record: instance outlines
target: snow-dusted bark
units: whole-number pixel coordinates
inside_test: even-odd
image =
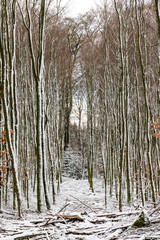
[[[95,103],[94,96],[94,81],[92,75],[88,75],[87,73],[86,79],[87,97],[87,122],[88,140],[87,138],[88,146],[88,154],[87,158],[88,164],[88,179],[91,190],[94,191],[93,183],[93,179],[94,161],[95,161],[94,156],[94,101]],[[90,69],[88,69],[88,71],[93,71]],[[93,74],[92,72],[89,74]]]
[[[146,65],[147,61],[146,42],[145,35],[145,31],[143,28],[143,34],[141,28],[143,25],[142,26],[143,20],[143,7],[144,5],[142,3],[142,10],[140,13],[138,10],[138,2],[139,1],[135,0],[135,9],[136,19],[138,30],[137,35],[138,33],[137,45],[138,43],[138,52],[139,56],[141,73],[143,85],[143,91],[145,103],[146,118],[145,122],[146,130],[146,142],[147,148],[146,150],[147,160],[149,171],[149,175],[151,187],[152,195],[152,199],[155,204],[156,200],[155,189],[153,178],[153,168],[151,160],[151,144],[150,125],[151,120],[150,117],[151,113],[150,112],[150,108],[148,98],[147,78],[147,67]],[[144,44],[144,52],[143,54],[142,51],[142,44]],[[143,56],[144,53],[144,57]]]
[[[1,22],[0,48],[2,68],[2,93],[3,111],[5,124],[5,128],[10,157],[11,157],[11,164],[12,168],[13,176],[14,189],[16,197],[17,197],[18,211],[19,216],[21,216],[21,196],[18,177],[18,157],[17,153],[18,151],[18,147],[15,141],[18,135],[18,124],[15,120],[18,114],[16,106],[16,90],[15,86],[16,84],[15,61],[15,45],[16,37],[15,39],[16,25],[16,0],[15,0],[11,3],[11,8],[12,12],[10,20],[12,24],[11,31],[10,33],[8,12],[7,11],[8,5],[6,1],[2,1],[1,9],[3,13],[2,15]],[[8,84],[9,88],[6,94],[7,84],[7,79],[9,79]],[[7,61],[8,58],[9,64]]]
[[[134,52],[135,71],[136,85],[136,99],[137,117],[136,121],[137,125],[136,132],[137,137],[136,146],[135,145],[136,149],[137,163],[136,165],[138,165],[137,168],[139,167],[139,178],[137,182],[139,183],[140,187],[141,199],[143,207],[145,202],[144,197],[144,192],[142,178],[142,161],[143,157],[142,148],[142,140],[141,123],[141,117],[142,119],[140,108],[140,101],[139,84],[138,70],[136,56],[136,52]],[[136,49],[137,47],[137,43],[136,38],[134,33],[133,39],[135,48]],[[132,21],[133,32],[135,33],[135,26],[132,18],[131,22]],[[138,190],[137,189],[136,194],[138,194]]]
[[[125,121],[126,147],[126,176],[127,194],[127,201],[129,204],[131,199],[130,182],[130,125],[130,120],[129,116],[130,112],[130,84],[129,65],[129,33],[130,21],[130,17],[131,17],[128,5],[127,0],[125,2],[125,13],[126,13],[124,17],[125,21],[124,26],[125,44],[124,42],[125,48],[125,76],[126,80],[125,87],[126,91],[125,89]]]
[[[36,83],[36,87],[37,105],[37,118],[36,135],[36,140],[37,148],[36,152],[37,158],[37,209],[40,213],[41,211],[42,205],[41,201],[42,203],[42,137],[42,128],[41,123],[42,125],[42,121],[41,100],[41,81],[37,81]]]
[[[46,2],[45,0],[41,0],[40,10],[39,17],[39,21],[38,25],[39,31],[38,36],[39,40],[38,49],[38,53],[36,53],[33,44],[33,34],[32,23],[30,5],[30,1],[26,0],[26,9],[28,20],[28,26],[26,23],[22,12],[20,6],[19,7],[23,20],[24,25],[28,33],[29,46],[32,64],[32,67],[33,75],[36,85],[36,105],[37,109],[36,136],[36,141],[37,147],[36,145],[37,165],[37,209],[40,213],[42,206],[42,170],[43,154],[45,154],[45,152],[42,148],[46,147],[42,143],[42,126],[43,120],[42,122],[43,117],[42,106],[42,95],[44,84],[43,85],[44,77],[44,40],[45,18],[45,13]],[[47,194],[45,190],[45,197],[46,195]],[[44,186],[45,188],[45,183]]]
[[[160,85],[160,1],[159,0],[155,0],[155,6],[156,14],[158,29],[158,52],[159,66],[158,72],[159,74],[159,87]],[[160,92],[159,94],[159,101],[160,99]]]
[[[2,124],[3,120],[2,113],[3,109],[2,111],[2,97],[0,93],[0,139],[2,139],[3,135],[2,133],[3,129]],[[2,171],[0,168],[0,209],[2,209],[2,175],[3,177],[2,172]],[[0,80],[0,91],[2,94],[2,77]],[[2,153],[3,147],[1,142],[0,145],[0,153]],[[0,164],[2,167],[2,156],[1,154],[0,160]],[[1,57],[0,59],[0,72],[1,70]]]
[[[109,63],[109,59],[108,40],[108,31],[107,33],[108,25],[108,20],[109,16],[107,6],[107,1],[104,5],[103,15],[104,21],[104,27],[103,25],[104,33],[105,57],[104,70],[104,85],[102,99],[102,103],[101,103],[103,108],[100,108],[102,112],[100,113],[102,116],[101,118],[102,126],[100,126],[102,130],[101,139],[101,147],[103,166],[104,176],[105,196],[105,207],[107,207],[107,180],[109,177],[109,160],[111,161],[109,154],[109,148],[110,150],[109,141],[109,122],[108,118],[110,113],[109,112],[109,106],[108,108],[110,95],[109,93],[111,92],[111,86],[108,84],[110,83],[109,79],[110,77],[108,73]]]
[[[46,168],[47,170],[46,165],[47,165],[46,160],[46,146],[47,148],[46,141],[46,129],[47,127],[45,121],[46,121],[45,118],[45,107],[46,109],[45,103],[44,86],[44,80],[42,83],[43,87],[42,88],[42,112],[41,110],[42,114],[42,135],[41,133],[42,139],[42,171],[43,183],[45,199],[47,209],[50,209],[51,207],[48,195],[47,181],[46,176]]]
[[[119,109],[121,121],[119,122],[121,123],[120,130],[120,151],[119,170],[119,210],[122,211],[122,186],[123,168],[124,159],[125,145],[125,138],[126,140],[125,131],[125,110],[124,108],[125,100],[124,96],[125,92],[125,67],[123,47],[124,41],[123,37],[123,33],[122,26],[123,28],[122,17],[122,13],[118,7],[118,3],[117,0],[114,0],[114,4],[118,19],[119,37],[119,42],[120,48],[119,46],[120,63],[120,67],[121,71],[120,74],[119,93],[120,91],[119,100]]]

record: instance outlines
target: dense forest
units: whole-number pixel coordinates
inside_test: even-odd
[[[45,208],[49,210],[56,201],[56,195],[60,190],[63,179],[63,164],[65,156],[68,152],[77,152],[79,168],[82,173],[81,177],[87,177],[90,188],[94,193],[93,177],[101,177],[104,184],[106,208],[108,195],[115,195],[119,203],[119,211],[122,211],[123,202],[130,204],[135,199],[140,199],[142,206],[150,199],[155,205],[160,195],[160,156],[159,131],[160,125],[158,121],[160,105],[160,4],[158,0],[147,1],[143,0],[119,0],[105,1],[97,8],[75,18],[68,17],[66,13],[66,7],[61,7],[61,1],[47,0],[0,0],[0,7],[0,210],[3,206],[15,208],[20,216],[23,207],[30,208],[30,200],[32,194],[36,195],[38,212]],[[70,122],[74,103],[77,119],[76,123]],[[82,125],[84,104],[86,107],[86,123]]]

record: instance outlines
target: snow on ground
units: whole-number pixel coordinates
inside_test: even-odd
[[[160,239],[160,218],[159,216],[160,208],[150,217],[151,222],[150,226],[139,228],[135,230],[129,228],[140,213],[142,209],[141,208],[135,209],[135,207],[124,206],[124,212],[120,213],[118,211],[118,203],[115,197],[108,197],[108,202],[107,209],[105,209],[104,202],[104,190],[101,179],[94,179],[94,186],[95,190],[93,194],[89,188],[88,180],[79,180],[64,178],[60,192],[56,197],[56,203],[50,211],[45,211],[39,215],[35,212],[35,202],[32,206],[34,207],[30,210],[24,210],[23,219],[18,219],[17,215],[12,211],[5,210],[0,215],[0,239],[7,240],[15,240],[30,239],[35,240],[39,239],[56,240],[56,239],[63,240],[97,240],[103,239],[107,240],[116,239],[122,240],[143,239]],[[147,213],[151,212],[153,206],[150,203],[146,209]]]

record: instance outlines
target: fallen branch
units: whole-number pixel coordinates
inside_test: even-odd
[[[54,216],[46,219],[47,221],[42,225],[40,226],[46,226],[50,224],[51,224],[60,223],[58,222],[65,223],[63,222],[67,223],[66,220],[71,221],[84,221],[84,219],[78,215],[66,215],[60,214],[51,215]],[[57,217],[59,220],[59,218],[63,220],[61,221],[57,220],[53,217]],[[44,221],[45,220],[41,221],[44,222]]]
[[[95,227],[88,230],[86,229],[87,230],[81,229],[77,229],[70,231],[66,232],[67,235],[71,234],[76,235],[89,235],[98,234],[100,235],[105,234],[106,238],[104,239],[110,240],[108,239],[112,239],[112,238],[117,236],[129,227],[131,224],[127,225],[126,225],[115,228],[110,227],[107,229],[106,227],[102,227],[96,228]],[[110,234],[108,237],[107,237],[106,233]],[[115,232],[111,234],[109,233],[113,232],[113,231]]]
[[[70,206],[70,203],[65,204],[60,210],[59,210],[57,214],[58,214],[64,210],[69,204]]]
[[[133,212],[127,212],[115,213],[111,213],[99,215],[95,216],[97,217],[103,217],[114,218],[122,216],[127,216],[139,214],[139,212],[137,211]]]
[[[104,219],[99,220],[97,219],[95,220],[91,220],[90,223],[97,224],[106,223],[108,221]]]
[[[147,236],[143,235],[140,239],[139,237],[139,240],[159,240],[159,236]]]
[[[59,218],[67,219],[74,220],[84,221],[84,219],[78,215],[65,215],[61,214],[63,215],[55,214],[56,217]]]
[[[160,210],[160,205],[158,206],[152,211],[151,212],[149,215],[150,216],[152,216],[155,212]]]
[[[153,224],[160,223],[160,218],[154,218],[156,219],[152,219],[150,220],[151,224]]]
[[[106,228],[102,227],[104,228],[100,228],[94,229],[96,228],[84,229],[86,230],[82,229],[77,229],[66,232],[67,235],[71,234],[76,235],[87,235],[100,234],[101,235],[105,233],[106,232]]]
[[[6,213],[4,214],[6,214],[15,216],[16,214],[17,213],[8,212],[4,210],[0,209],[0,214]]]
[[[44,221],[44,219],[37,219],[39,220],[34,220],[30,221],[30,223],[37,224],[45,222]]]
[[[3,240],[20,240],[28,238],[31,238],[39,236],[46,236],[46,232],[32,232],[34,233],[22,232],[24,233],[17,234],[14,236],[3,237]]]
[[[107,232],[109,232],[114,231],[120,229],[124,231],[128,229],[131,225],[132,224],[127,224],[122,226],[116,227],[114,227]]]
[[[86,232],[78,231],[69,231],[65,233],[68,235],[70,234],[75,235],[93,235],[93,231],[89,232],[84,231]]]
[[[71,228],[71,231],[69,228],[68,231],[67,230],[66,235],[72,234],[75,235],[92,235],[96,234],[100,235],[104,235],[106,232],[107,231],[112,229],[112,223],[109,224],[111,225],[107,227],[106,224],[102,224],[97,226],[98,225],[88,225],[88,224],[85,226],[72,229],[74,228]]]
[[[146,236],[144,240],[159,240],[160,239],[159,236],[148,236],[147,238]]]
[[[118,239],[116,238],[124,231],[121,229],[116,230],[114,233],[110,234],[107,238],[106,236],[106,240]]]

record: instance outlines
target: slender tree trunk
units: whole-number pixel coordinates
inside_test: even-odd
[[[129,51],[128,53],[129,45],[129,20],[130,16],[129,13],[129,9],[127,5],[127,0],[126,0],[125,5],[125,21],[124,25],[125,29],[125,57],[126,75],[126,85],[125,90],[126,88],[125,105],[126,110],[125,113],[125,122],[126,128],[125,126],[126,142],[126,173],[127,191],[127,201],[129,204],[131,199],[130,186],[130,154],[129,150],[130,142],[130,134],[129,123],[130,103],[130,94],[129,90],[130,88],[130,84],[129,65]]]
[[[147,91],[148,91],[147,87],[146,76],[146,71],[142,54],[142,47],[141,49],[142,42],[142,38],[141,40],[142,35],[140,27],[140,22],[137,4],[137,0],[135,0],[136,22],[137,22],[138,32],[138,51],[140,63],[141,75],[142,73],[143,89],[145,102],[146,118],[146,131],[147,149],[147,158],[149,171],[149,175],[151,187],[152,195],[152,199],[154,203],[156,202],[155,195],[155,191],[153,177],[153,173],[151,159],[151,149],[150,132],[150,111],[148,99],[148,95]],[[147,58],[146,53],[145,51],[145,58]]]
[[[3,0],[1,6],[2,14],[0,38],[0,50],[2,66],[2,93],[3,111],[4,115],[5,127],[9,152],[11,159],[12,170],[13,176],[13,180],[15,193],[17,198],[18,212],[19,217],[21,217],[21,197],[19,184],[18,177],[18,158],[16,146],[15,141],[15,134],[19,135],[18,134],[18,127],[16,133],[15,130],[15,109],[13,105],[14,101],[15,97],[14,99],[16,88],[14,91],[14,85],[13,81],[16,81],[15,77],[15,47],[16,15],[16,0],[13,0],[12,5],[12,36],[10,40],[9,29],[9,25],[8,27],[9,21],[7,11],[7,4],[5,0]],[[6,92],[7,86],[6,87],[7,78],[9,75],[9,81],[8,96],[10,101],[7,104],[7,96]],[[4,47],[4,40],[6,36],[6,38],[7,48]],[[9,65],[6,61],[6,56],[8,56],[9,61]],[[9,111],[8,104],[10,105],[11,111]],[[6,27],[6,33],[4,30],[4,24]],[[6,73],[7,75],[7,70],[8,69],[9,74],[7,77]]]
[[[125,119],[124,100],[124,90],[125,82],[124,84],[125,79],[124,76],[125,72],[123,48],[123,43],[122,24],[122,13],[120,13],[120,11],[117,6],[117,0],[114,0],[114,3],[118,19],[119,29],[119,40],[120,48],[119,46],[120,62],[121,73],[120,78],[120,86],[119,90],[120,94],[120,98],[119,107],[121,120],[120,139],[121,144],[120,145],[120,153],[119,172],[119,211],[122,211],[122,185],[123,167],[124,158],[125,144]]]
[[[2,78],[0,78],[0,138],[2,141],[3,135],[2,133],[3,129],[2,124],[3,120],[2,113],[3,109],[2,111],[2,90],[3,92],[2,83]],[[2,172],[0,169],[0,209],[2,209]],[[1,154],[0,159],[0,164],[2,167],[2,151],[3,147],[1,142],[0,145],[0,156]],[[0,61],[0,74],[2,74],[1,63]]]
[[[137,101],[136,99],[137,115],[136,113],[137,119],[137,131],[136,152],[138,149],[137,158],[138,158],[137,160],[139,171],[139,181],[141,196],[142,203],[143,207],[145,203],[144,200],[144,194],[142,178],[142,145],[142,134],[140,130],[141,130],[141,121],[140,104],[139,81],[138,75],[137,62],[136,55],[136,51],[134,51],[134,59],[135,67],[136,85],[136,93]],[[136,40],[135,38],[135,34],[134,35],[134,44],[136,50],[137,48]],[[134,26],[133,19],[132,22],[133,32],[135,33],[135,28]]]
[[[36,132],[37,136],[37,155],[36,153],[37,157],[37,208],[38,212],[41,212],[42,204],[41,202],[42,196],[41,197],[42,192],[41,187],[42,189],[42,141],[41,137],[42,135],[42,131],[41,133],[42,128],[41,123],[42,125],[41,112],[42,112],[41,109],[42,104],[41,101],[41,86],[42,84],[40,80],[38,80],[36,81],[36,85],[37,103],[37,128],[36,126],[37,134]]]
[[[22,16],[23,22],[28,34],[29,46],[31,56],[32,66],[33,76],[36,83],[36,89],[37,113],[36,134],[36,142],[37,146],[36,150],[37,160],[37,211],[41,213],[42,205],[42,174],[43,155],[44,149],[41,148],[45,146],[43,145],[42,144],[42,96],[41,94],[43,86],[44,74],[44,40],[45,18],[45,10],[46,2],[45,0],[41,0],[39,19],[39,34],[38,55],[36,60],[36,55],[34,51],[34,47],[32,41],[32,24],[30,8],[30,4],[28,0],[26,0],[26,9],[28,20],[28,26],[27,26],[21,9],[19,5],[19,7]]]
[[[159,85],[159,91],[158,89],[159,93],[159,104],[160,102],[160,2],[159,0],[155,0],[155,5],[156,15],[158,27],[158,52],[159,66],[158,72],[159,74],[159,82],[158,87]]]
[[[48,210],[51,208],[49,199],[48,195],[46,179],[46,127],[48,126],[45,126],[45,120],[44,107],[45,109],[44,102],[44,82],[42,82],[42,127],[41,125],[42,129],[42,135],[41,133],[42,139],[42,171],[43,183],[44,191],[46,206]]]

